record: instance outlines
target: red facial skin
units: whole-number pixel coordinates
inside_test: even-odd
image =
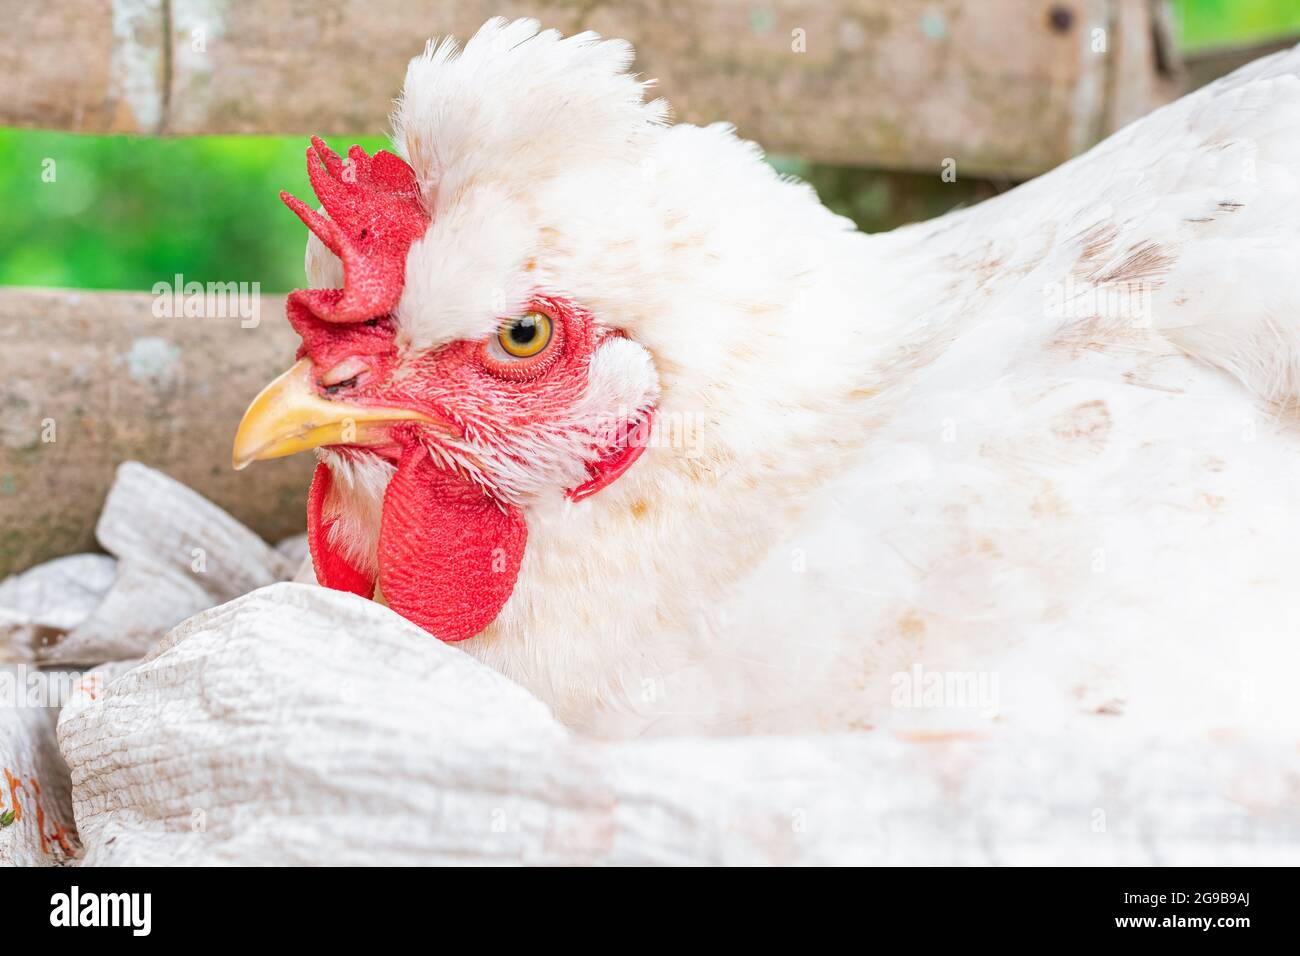
[[[389,427],[391,441],[356,451],[382,455],[398,466],[385,495],[378,550],[379,586],[391,608],[446,642],[472,637],[492,622],[511,595],[528,536],[522,511],[493,485],[490,466],[474,477],[433,458],[427,448],[449,438],[508,457],[525,469],[529,463],[512,450],[546,438],[548,429],[563,428],[563,413],[584,394],[592,355],[612,331],[597,325],[590,314],[562,298],[538,295],[529,308],[551,318],[552,340],[536,357],[517,359],[493,354],[492,340],[457,340],[418,356],[400,356],[391,312],[400,300],[407,250],[428,226],[409,166],[383,151],[370,158],[356,146],[349,153],[354,167],[347,167],[315,137],[307,161],[314,188],[330,216],[327,221],[290,196],[284,199],[344,263],[346,290],[295,290],[286,306],[289,320],[303,340],[297,356],[310,358],[319,377],[347,359],[360,367],[346,382],[317,386],[322,396],[358,405],[406,408],[422,412],[442,423],[400,422]],[[318,581],[327,586],[370,597],[375,578],[352,565],[330,539],[331,522],[323,512],[333,478],[324,463],[317,468],[309,499],[309,540]],[[573,501],[587,497],[622,475],[643,450],[649,429],[649,415],[593,450],[587,481],[568,491]]]
[[[320,377],[345,360],[359,360],[366,368],[342,384],[317,386],[322,396],[357,405],[413,409],[446,424],[427,433],[430,438],[441,432],[485,446],[510,447],[512,437],[525,437],[548,424],[582,396],[587,384],[589,363],[602,341],[617,333],[596,324],[591,314],[557,297],[537,296],[527,310],[544,313],[551,319],[552,336],[548,345],[535,357],[504,361],[492,355],[492,335],[486,340],[458,340],[420,355],[401,357],[391,316],[344,326],[308,317],[293,321],[304,341],[297,354],[312,361]],[[393,427],[394,444],[381,450],[394,461],[400,456],[401,438],[412,426]]]
[[[510,596],[523,556],[528,531],[520,508],[499,499],[488,468],[481,474],[487,486],[432,459],[426,447],[449,435],[483,449],[513,448],[517,440],[544,429],[583,394],[593,353],[610,331],[597,327],[589,314],[553,297],[537,297],[531,308],[551,317],[553,337],[538,356],[508,362],[493,357],[489,341],[458,340],[404,363],[399,361],[391,320],[313,330],[312,347],[303,349],[319,370],[341,361],[360,359],[367,368],[345,385],[319,389],[323,395],[354,404],[409,408],[429,414],[447,427],[405,421],[389,427],[392,443],[366,449],[398,463],[385,497],[379,544],[379,585],[390,607],[445,641],[468,639],[490,624]],[[375,582],[331,546],[323,506],[332,478],[322,463],[313,482],[309,513],[312,553],[319,580],[328,586],[368,596]],[[589,466],[590,479],[569,493],[576,500],[587,497],[622,474],[645,446],[618,435]]]
[[[493,357],[489,340],[457,340],[406,361],[400,369],[389,319],[376,326],[344,329],[345,341],[331,340],[320,351],[325,362],[332,363],[354,357],[363,359],[374,371],[358,379],[355,389],[337,391],[338,399],[415,409],[452,425],[453,434],[472,436],[475,441],[490,445],[513,430],[523,431],[545,425],[547,419],[579,398],[586,386],[588,367],[597,345],[610,332],[597,327],[589,314],[557,298],[538,296],[529,310],[545,313],[552,321],[552,339],[536,357],[503,361]],[[380,339],[387,332],[389,346],[384,348]],[[323,371],[332,365],[316,363]],[[317,362],[316,352],[307,353]]]

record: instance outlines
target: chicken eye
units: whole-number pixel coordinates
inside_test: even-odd
[[[552,335],[552,325],[549,317],[539,312],[529,312],[512,320],[498,332],[498,341],[501,347],[508,355],[518,358],[528,358],[539,354],[550,342]]]

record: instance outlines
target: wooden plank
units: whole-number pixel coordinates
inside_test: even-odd
[[[657,79],[680,119],[698,123],[727,120],[770,150],[823,161],[932,171],[948,156],[956,159],[962,172],[1021,177],[1049,169],[1111,131],[1119,120],[1147,111],[1175,94],[1175,86],[1156,74],[1151,35],[1159,20],[1156,0],[980,0],[711,0],[691,3],[650,0],[634,4],[598,4],[583,0],[371,0],[270,0],[257,4],[214,4],[206,0],[118,0],[106,30],[99,4],[69,4],[62,15],[40,12],[21,0],[0,0],[0,11],[18,28],[5,31],[6,63],[22,78],[18,95],[0,103],[0,123],[95,131],[129,130],[172,134],[317,132],[343,136],[381,132],[408,61],[431,35],[469,36],[489,15],[530,15],[569,34],[586,28],[631,40],[638,49],[637,71]],[[1107,31],[1106,51],[1094,49],[1097,29]]]
[[[1199,88],[1255,60],[1280,51],[1290,49],[1300,43],[1300,33],[1246,46],[1207,48],[1190,54],[1185,58],[1190,88]]]
[[[1173,16],[1170,5],[1154,0],[1115,3],[1111,11],[1111,23],[1106,42],[1111,68],[1106,77],[1110,88],[1105,98],[1105,113],[1101,120],[1098,139],[1149,113],[1156,105],[1173,100],[1186,91],[1186,75],[1175,46]]]
[[[163,128],[166,81],[164,0],[126,0],[65,3],[58,6],[21,0],[0,0],[0,77],[4,78],[5,95],[0,102],[0,125],[49,128],[85,132],[158,133]]]
[[[150,294],[0,289],[0,326],[6,331],[0,398],[0,576],[59,555],[94,549],[93,530],[117,464],[131,458],[158,468],[203,494],[271,541],[304,529],[306,492],[313,463],[310,455],[259,464],[236,474],[230,464],[230,443],[244,407],[271,376],[291,364],[298,340],[283,318],[283,296],[261,296],[259,325],[244,329],[242,318],[159,318],[153,314],[156,298]]]

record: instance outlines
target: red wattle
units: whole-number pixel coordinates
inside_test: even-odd
[[[522,511],[512,506],[504,510],[472,482],[434,466],[423,446],[417,443],[406,449],[385,494],[379,546],[380,588],[389,607],[443,641],[452,642],[475,636],[496,618],[513,590],[525,549],[527,530]]]
[[[375,578],[355,568],[329,541],[329,533],[335,521],[323,519],[324,503],[332,485],[332,475],[325,463],[318,463],[313,477],[308,500],[308,542],[315,572],[319,583],[332,589],[352,592],[368,599],[373,598]]]

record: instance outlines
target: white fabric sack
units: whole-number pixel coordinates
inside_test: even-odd
[[[102,602],[116,577],[116,560],[106,555],[78,554],[44,563],[24,573],[12,576],[0,582],[0,662],[11,663],[32,662],[50,653],[50,648],[89,617]]]
[[[601,743],[568,732],[528,692],[380,605],[313,585],[271,582],[289,576],[303,553],[300,539],[273,550],[214,506],[155,472],[133,464],[122,468],[100,524],[101,540],[119,559],[88,555],[54,561],[0,584],[0,639],[11,684],[38,673],[32,662],[110,661],[57,685],[72,690],[47,706],[17,704],[0,709],[0,765],[13,773],[24,816],[0,831],[0,863],[138,864],[157,863],[1030,863],[1207,864],[1300,862],[1300,758],[1291,740],[1244,732],[1182,740],[1142,736],[1121,716],[1071,737],[1028,735],[992,724],[984,736],[868,734],[818,737],[678,738]],[[6,779],[0,777],[1,811],[12,802]]]
[[[167,629],[195,613],[264,585],[291,577],[297,565],[225,512],[180,483],[137,462],[121,464],[95,532],[99,543],[117,558],[115,581],[94,613],[37,653],[41,662],[83,665],[139,657],[154,646]]]
[[[58,752],[54,731],[59,709],[74,696],[96,692],[106,675],[124,668],[104,669],[87,682],[73,669],[113,661],[132,662],[157,645],[170,628],[191,615],[257,587],[292,575],[307,550],[303,535],[272,548],[232,517],[183,485],[138,462],[121,464],[95,533],[110,555],[80,554],[50,561],[0,582],[0,794],[0,814],[13,809],[15,821],[0,830],[0,863],[55,864],[67,861],[77,845],[72,812],[69,772]]]
[[[611,744],[575,737],[523,689],[375,603],[305,584],[276,584],[194,617],[171,632],[158,651],[118,678],[95,701],[64,709],[59,728],[60,745],[72,769],[73,801],[88,863],[392,864],[469,863],[1295,863],[1299,815],[1290,784],[1300,769],[1293,744],[1231,744],[1214,749],[1129,739],[1122,733],[1086,740],[1024,738],[915,742],[880,736],[661,739]]]
[[[72,814],[69,771],[57,747],[54,730],[59,709],[47,705],[48,686],[77,686],[79,675],[48,675],[22,664],[0,666],[0,821],[12,812],[12,822],[0,829],[0,865],[50,865],[72,861],[79,847]]]

